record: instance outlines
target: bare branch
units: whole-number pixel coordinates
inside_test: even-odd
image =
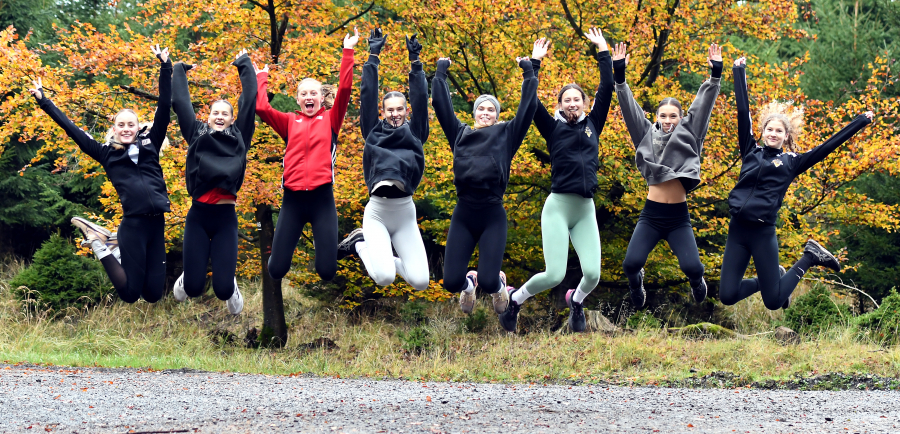
[[[374,7],[375,3],[374,0],[367,8],[358,14],[351,17],[346,20],[338,26],[331,30],[325,33],[326,35],[330,35],[343,28],[348,24],[353,21],[361,17],[370,11]]]

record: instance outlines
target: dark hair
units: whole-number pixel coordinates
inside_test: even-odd
[[[212,105],[213,106],[218,103],[224,103],[228,105],[231,111],[232,117],[234,117],[234,108],[232,104],[228,101],[224,99],[220,99],[215,101],[210,104],[210,109],[212,109]]]
[[[398,98],[403,98],[405,104],[406,98],[404,94],[400,92],[394,91],[390,91],[392,92],[387,92],[384,96],[382,100],[382,108],[384,108],[384,102],[388,99],[395,98],[400,97]]]
[[[557,99],[558,103],[561,103],[562,97],[565,92],[570,89],[575,89],[579,91],[581,95],[583,100],[587,100],[586,94],[583,90],[579,85],[575,83],[564,85],[560,91],[559,91]]]
[[[677,107],[679,111],[679,116],[683,116],[683,111],[681,103],[675,98],[671,97],[667,97],[662,99],[659,104],[657,108],[657,113],[661,107],[665,106],[669,106],[669,105]]]

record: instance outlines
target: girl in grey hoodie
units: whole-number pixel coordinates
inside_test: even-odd
[[[635,146],[635,163],[649,186],[648,196],[629,244],[623,265],[629,284],[633,305],[637,308],[643,307],[647,296],[643,286],[644,266],[649,254],[660,240],[665,239],[679,260],[680,267],[689,279],[695,301],[702,301],[706,296],[706,283],[703,278],[704,268],[700,261],[685,196],[700,183],[700,157],[712,110],[720,88],[720,79],[723,67],[720,47],[716,43],[709,46],[708,63],[711,68],[711,77],[702,84],[688,112],[684,114],[679,101],[674,98],[664,98],[658,105],[655,124],[650,122],[625,81],[625,70],[628,60],[625,43],[618,43],[613,52],[613,62],[615,89],[629,133]]]

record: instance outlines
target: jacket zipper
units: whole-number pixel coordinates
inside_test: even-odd
[[[151,207],[152,213],[156,213],[156,211],[152,198],[144,180],[142,172],[139,165],[133,162],[137,170],[140,180],[140,182],[145,191],[146,196],[149,202]],[[139,162],[140,160],[140,154],[141,146],[138,147],[139,153]],[[127,155],[127,149],[126,151],[126,157]]]

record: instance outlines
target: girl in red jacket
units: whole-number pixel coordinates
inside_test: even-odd
[[[349,104],[354,63],[353,50],[359,39],[358,31],[354,28],[355,34],[344,38],[340,75],[337,91],[312,78],[303,79],[298,86],[297,102],[302,109],[292,113],[282,113],[272,108],[267,97],[268,67],[257,69],[258,88],[256,114],[287,142],[283,164],[284,170],[282,181],[284,190],[282,205],[275,231],[268,266],[270,277],[280,280],[289,271],[294,251],[306,223],[311,223],[316,254],[315,269],[322,279],[331,280],[336,273],[338,232],[337,217],[333,193],[334,167],[337,139]]]

